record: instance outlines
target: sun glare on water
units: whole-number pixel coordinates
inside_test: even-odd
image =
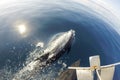
[[[18,30],[20,34],[24,34],[26,31],[26,26],[24,25],[18,25],[17,28],[18,26]]]

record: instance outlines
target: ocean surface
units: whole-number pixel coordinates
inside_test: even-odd
[[[120,22],[119,17],[117,17],[117,14],[106,4],[100,4],[104,2],[99,1],[95,1],[79,0],[81,1],[74,0],[68,1],[70,0],[63,0],[65,1],[59,0],[44,1],[40,0],[31,0],[17,1],[11,0],[11,2],[4,2],[3,0],[3,4],[0,4],[0,13],[0,66],[0,80],[10,80],[17,71],[25,66],[26,60],[29,56],[29,54],[31,54],[37,49],[36,44],[40,42],[44,43],[44,45],[48,45],[47,44],[52,37],[53,36],[61,32],[65,32],[71,29],[75,30],[75,39],[73,43],[72,47],[69,53],[64,55],[50,66],[44,69],[45,70],[41,73],[35,75],[37,76],[32,80],[52,80],[58,76],[60,72],[64,70],[73,63],[77,60],[80,60],[80,66],[89,66],[89,56],[98,55],[100,55],[101,61],[101,65],[111,64],[120,61],[120,28],[119,30]],[[20,34],[19,31],[16,26],[20,25],[22,24],[26,25],[26,30],[25,34]],[[120,66],[117,66],[116,69],[115,73],[114,80],[120,80]]]

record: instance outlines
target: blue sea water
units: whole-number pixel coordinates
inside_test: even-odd
[[[45,2],[34,0],[36,1],[26,1],[26,3],[19,2],[14,2],[14,4],[7,6],[3,12],[5,14],[0,14],[0,66],[0,76],[2,77],[3,74],[5,74],[3,68],[4,69],[6,69],[12,73],[16,73],[19,68],[22,68],[25,61],[29,54],[35,50],[35,44],[40,41],[45,42],[45,46],[52,36],[58,33],[67,31],[71,29],[75,30],[75,40],[73,45],[69,54],[65,54],[59,59],[58,60],[60,60],[66,64],[68,66],[69,66],[77,60],[79,59],[80,61],[80,66],[89,66],[89,56],[96,55],[100,55],[101,59],[101,65],[109,64],[114,63],[120,61],[120,53],[119,55],[120,49],[120,38],[119,34],[113,27],[115,26],[112,21],[110,22],[105,19],[104,15],[100,16],[91,13],[95,13],[93,9],[86,7],[88,6],[81,5],[77,3],[70,3],[72,2],[66,3],[69,1],[63,3],[59,1],[53,2]],[[27,36],[23,37],[22,35],[18,33],[14,26],[15,23],[21,24],[26,23],[27,25],[28,32]],[[52,80],[53,76],[60,72],[61,67],[57,65],[57,61],[51,67],[50,69],[56,68],[55,72],[56,72],[52,77],[50,76],[49,76]],[[120,75],[120,67],[119,65],[116,69],[115,73],[114,80],[120,80],[119,73]],[[6,77],[10,78],[8,76],[12,74],[6,74],[7,75],[3,78],[0,79],[5,79]]]

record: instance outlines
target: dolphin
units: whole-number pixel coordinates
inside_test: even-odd
[[[15,74],[12,80],[30,80],[33,76],[34,78],[34,76],[37,72],[41,70],[45,67],[49,65],[54,62],[61,57],[64,53],[69,51],[71,47],[73,41],[75,37],[75,32],[74,30],[70,30],[66,32],[64,32],[58,36],[54,39],[50,41],[46,48],[41,52],[43,53],[39,55],[33,60],[20,70]]]

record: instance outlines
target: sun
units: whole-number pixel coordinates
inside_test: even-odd
[[[26,31],[26,26],[24,24],[16,26],[18,27],[18,30],[20,34],[24,34]]]

